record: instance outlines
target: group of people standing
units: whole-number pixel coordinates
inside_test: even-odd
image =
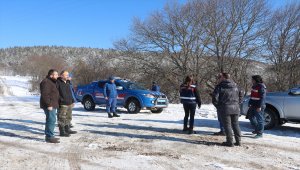
[[[72,110],[76,100],[70,77],[68,71],[62,71],[58,76],[58,71],[51,69],[45,79],[40,84],[40,89],[41,95],[40,102],[40,106],[44,111],[46,116],[45,137],[46,142],[53,143],[60,143],[59,138],[54,137],[54,132],[57,115],[59,130],[59,135],[63,137],[67,137],[78,132],[71,130],[72,126],[71,122],[72,118]],[[212,102],[217,109],[217,113],[220,124],[220,132],[215,133],[215,135],[226,135],[226,142],[223,142],[222,145],[231,147],[235,145],[240,147],[241,143],[241,132],[238,121],[240,112],[240,104],[242,103],[243,95],[237,84],[233,81],[228,73],[221,73],[217,75],[218,82],[212,94]],[[251,77],[253,84],[250,97],[248,117],[254,128],[253,134],[256,134],[255,138],[259,138],[262,137],[264,129],[264,116],[266,88],[260,75],[256,75]],[[192,134],[196,133],[194,130],[194,119],[197,106],[200,110],[201,104],[201,100],[198,88],[193,76],[187,76],[184,82],[180,87],[180,100],[183,105],[185,114],[184,118],[183,131]],[[107,102],[106,110],[109,118],[120,116],[116,113],[117,97],[118,96],[114,77],[109,77],[109,82],[104,85],[104,96]],[[152,87],[152,91],[159,91],[160,89],[156,82],[153,82]],[[233,135],[235,139],[235,143],[233,143]]]
[[[243,99],[243,94],[242,92],[235,82],[231,79],[230,74],[226,73],[220,73],[217,77],[218,81],[212,94],[212,102],[217,110],[218,120],[220,123],[220,132],[214,133],[214,135],[222,135],[226,136],[226,141],[221,144],[225,146],[233,147],[234,145],[239,146],[241,145],[241,132],[238,121],[240,114],[240,105]],[[256,76],[252,76],[252,82],[253,84],[249,104],[249,110],[248,115],[249,119],[255,130],[251,133],[256,134],[255,138],[261,138],[263,134],[264,128],[264,113],[265,105],[266,87],[263,82],[262,77],[258,75],[254,75]],[[197,105],[199,109],[201,106],[201,100],[197,86],[194,80],[193,76],[186,76],[184,83],[180,87],[180,100],[183,106],[185,112],[183,128],[183,131],[188,131],[189,135],[195,133],[193,130],[194,126],[194,118]],[[189,128],[187,125],[189,116],[190,117]],[[233,135],[235,139],[235,143],[233,143]]]
[[[40,107],[44,110],[46,117],[45,133],[46,137],[45,138],[46,142],[53,143],[60,143],[59,138],[54,138],[54,131],[57,117],[60,135],[60,136],[64,137],[68,137],[72,134],[78,133],[75,131],[71,130],[72,126],[71,122],[72,120],[72,109],[74,106],[75,100],[74,91],[72,87],[71,79],[69,75],[68,71],[62,71],[59,76],[57,70],[51,69],[46,77],[40,84],[40,90],[41,94],[40,103]]]
[[[54,132],[56,121],[56,115],[59,129],[59,135],[62,137],[68,137],[72,134],[76,134],[77,132],[70,129],[73,127],[71,123],[72,117],[72,110],[76,101],[75,94],[68,71],[62,71],[59,76],[57,70],[51,69],[46,77],[40,84],[40,89],[41,95],[40,102],[40,106],[44,111],[46,116],[45,133],[46,137],[45,138],[46,142],[53,143],[60,143],[59,138],[54,137]],[[117,100],[117,91],[115,83],[115,78],[111,76],[109,79],[108,83],[105,84],[104,89],[104,96],[106,100],[106,109],[109,118],[120,117],[116,112]]]

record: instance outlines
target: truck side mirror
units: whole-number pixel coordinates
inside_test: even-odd
[[[123,87],[121,86],[117,86],[116,89],[119,90],[123,90]]]

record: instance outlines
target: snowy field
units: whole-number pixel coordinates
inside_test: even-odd
[[[119,110],[121,118],[108,119],[103,108],[98,108],[92,112],[85,111],[80,103],[76,104],[73,114],[74,129],[79,132],[69,137],[60,138],[61,144],[50,144],[44,142],[44,129],[45,115],[39,107],[39,97],[31,95],[28,91],[29,86],[27,77],[14,77],[0,76],[0,118],[0,169],[76,169],[128,169],[132,170],[188,169],[272,169],[300,169],[300,125],[288,123],[275,129],[266,131],[263,139],[255,139],[250,134],[252,130],[248,121],[242,115],[240,122],[243,136],[241,147],[228,148],[219,145],[226,139],[222,136],[212,136],[211,134],[218,131],[218,125],[215,108],[211,105],[205,105],[196,113],[195,123],[197,134],[189,135],[181,132],[182,128],[183,110],[181,105],[171,104],[162,114],[152,114],[147,111],[137,114],[126,114],[125,110]],[[55,129],[57,136],[58,128]]]

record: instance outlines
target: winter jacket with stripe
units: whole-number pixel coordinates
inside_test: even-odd
[[[266,88],[265,84],[261,83],[259,83],[252,86],[252,87],[249,103],[249,107],[260,108],[265,107],[266,92]]]
[[[199,92],[196,86],[197,85],[192,85],[182,84],[180,87],[180,100],[182,104],[198,104],[199,108],[201,105],[201,100]]]

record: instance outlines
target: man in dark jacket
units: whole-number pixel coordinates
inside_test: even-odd
[[[58,123],[60,132],[60,136],[69,137],[71,133],[72,134],[78,133],[76,131],[72,131],[70,128],[70,121],[67,117],[67,115],[71,115],[72,113],[72,109],[74,105],[74,100],[72,95],[71,88],[70,84],[68,80],[69,76],[69,73],[66,71],[62,71],[59,78],[58,79],[57,83],[57,87],[59,91],[59,100],[58,119]]]
[[[234,146],[233,143],[233,138],[232,129],[234,132],[234,136],[236,141],[235,145],[240,146],[241,144],[241,133],[238,120],[240,111],[240,107],[239,104],[241,103],[242,99],[242,95],[237,86],[231,79],[230,81],[230,75],[226,73],[220,73],[218,78],[220,79],[220,82],[216,87],[213,93],[213,99],[212,101],[215,106],[217,106],[221,113],[220,113],[222,121],[224,126],[226,137],[226,142],[222,143],[225,146],[230,146],[230,147]]]
[[[46,142],[53,143],[59,143],[59,138],[55,138],[54,135],[54,131],[56,120],[56,113],[57,109],[59,106],[59,93],[56,87],[56,81],[58,77],[58,73],[56,70],[50,69],[47,76],[40,84],[40,91],[41,95],[40,100],[40,106],[44,111],[46,115],[45,132],[46,137],[45,138]]]
[[[251,94],[249,102],[249,118],[251,123],[254,127],[255,129],[252,133],[256,134],[255,138],[260,138],[263,136],[264,126],[264,113],[265,105],[266,91],[266,87],[264,83],[263,82],[262,77],[258,75],[254,75],[253,77],[252,75],[252,81],[253,85],[252,87]]]
[[[106,102],[106,109],[109,118],[116,117],[121,117],[116,113],[117,97],[118,96],[116,87],[115,82],[115,78],[111,76],[110,78],[109,76],[109,82],[105,84],[104,88],[104,92],[103,94],[105,98]],[[113,115],[111,114],[112,112],[113,114]]]
[[[185,78],[185,82],[180,86],[180,100],[183,105],[185,113],[183,131],[188,131],[189,134],[194,134],[195,132],[193,131],[194,123],[194,119],[196,108],[196,106],[197,104],[199,109],[201,106],[201,100],[199,92],[196,86],[194,81],[193,76],[188,76]],[[189,129],[188,126],[187,127],[188,119],[190,116]]]

